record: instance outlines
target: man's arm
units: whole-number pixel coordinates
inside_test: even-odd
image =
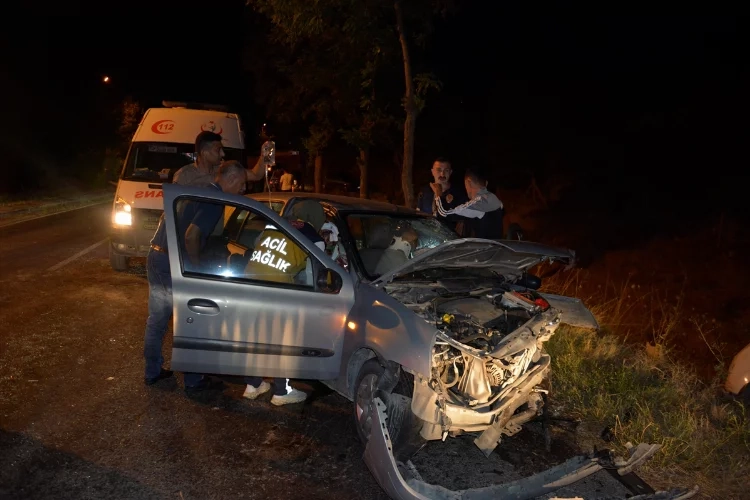
[[[260,180],[265,177],[265,166],[263,162],[263,156],[261,155],[258,159],[257,163],[252,169],[246,170],[246,181],[252,182]]]
[[[200,229],[195,223],[191,223],[186,232],[185,237],[185,245],[188,257],[193,268],[197,268],[199,264],[201,233]]]

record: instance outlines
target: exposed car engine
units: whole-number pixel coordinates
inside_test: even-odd
[[[512,384],[528,370],[529,366],[540,359],[543,341],[549,340],[559,321],[548,316],[556,314],[544,298],[536,292],[507,283],[492,287],[478,287],[472,282],[470,289],[459,290],[456,283],[399,282],[388,285],[389,294],[403,303],[436,327],[440,331],[433,353],[432,367],[434,380],[441,386],[434,389],[444,394],[453,402],[477,408],[491,405],[503,396],[504,389]]]

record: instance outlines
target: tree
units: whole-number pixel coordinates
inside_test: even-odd
[[[119,138],[121,153],[124,156],[127,152],[130,143],[143,115],[143,109],[139,102],[128,96],[122,101],[119,116],[119,126],[117,132]]]
[[[433,0],[421,0],[404,4],[399,0],[393,3],[382,0],[321,0],[313,2],[305,0],[248,0],[247,4],[266,16],[275,28],[272,39],[290,48],[298,57],[297,71],[304,65],[298,56],[305,55],[316,61],[318,69],[324,68],[325,84],[329,89],[338,91],[338,97],[331,101],[335,116],[340,120],[343,115],[358,116],[357,124],[347,119],[348,126],[340,130],[344,139],[359,149],[360,176],[364,178],[362,194],[366,194],[366,179],[369,149],[373,142],[373,132],[381,123],[387,123],[387,105],[373,105],[376,76],[386,65],[393,64],[397,52],[401,55],[405,88],[401,102],[406,114],[403,128],[404,140],[401,182],[405,205],[414,206],[412,174],[416,119],[424,104],[427,91],[441,88],[436,79],[428,73],[414,74],[409,40],[422,47],[430,30],[436,7],[444,3]],[[358,91],[360,105],[352,105],[352,88],[366,89],[369,94]],[[407,35],[407,25],[414,25],[412,38]],[[302,86],[309,88],[311,82],[307,81]]]

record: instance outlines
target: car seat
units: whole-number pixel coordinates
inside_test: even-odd
[[[359,250],[359,254],[366,271],[370,275],[374,275],[376,268],[382,257],[384,252],[388,248],[392,241],[395,231],[388,222],[374,227],[367,234],[367,247]]]

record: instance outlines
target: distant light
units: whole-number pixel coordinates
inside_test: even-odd
[[[103,82],[106,83],[107,83],[111,80],[110,79],[108,76],[104,76],[103,78]]]
[[[351,330],[356,330],[356,323],[352,321],[350,321],[347,323],[347,327]]]

